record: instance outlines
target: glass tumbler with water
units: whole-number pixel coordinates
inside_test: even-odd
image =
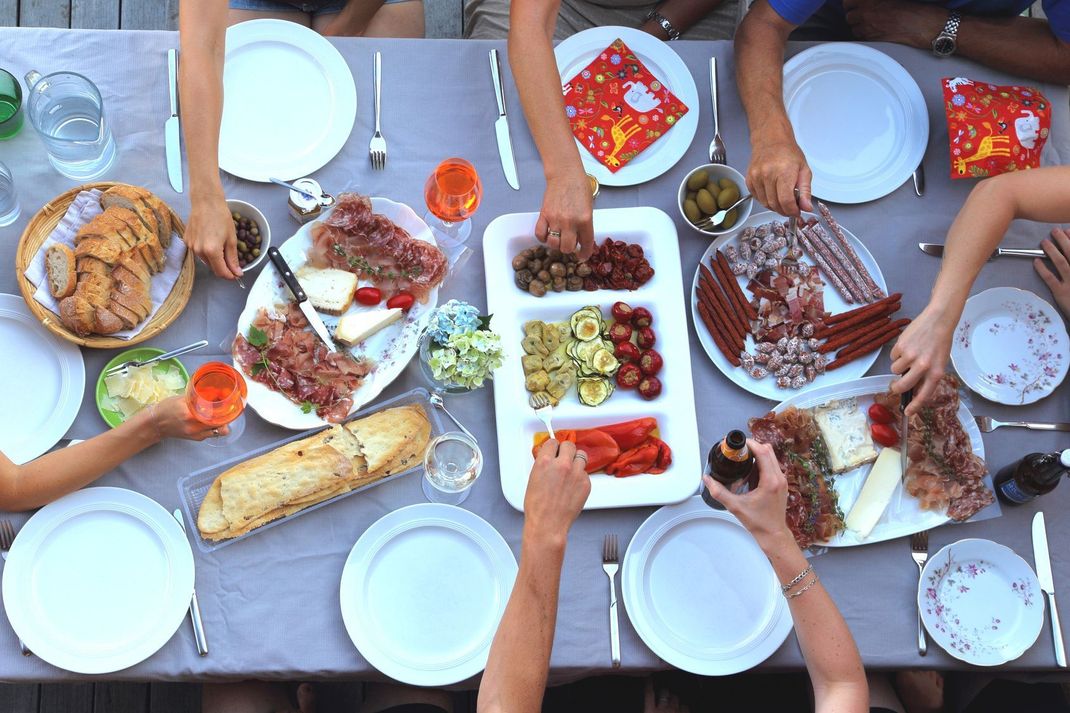
[[[476,442],[465,434],[458,432],[449,432],[435,438],[428,445],[424,462],[425,476],[423,480],[423,491],[428,500],[432,502],[459,505],[468,497],[472,486],[480,475],[483,463],[482,454]]]
[[[84,76],[71,72],[58,72],[43,76],[38,71],[29,71],[25,77],[28,88],[27,116],[44,143],[51,163],[61,174],[75,180],[86,181],[99,177],[111,167],[116,157],[116,147],[105,114],[102,97],[96,86]]]
[[[0,227],[8,225],[15,221],[19,217],[20,209],[12,175],[9,169],[0,161]]]

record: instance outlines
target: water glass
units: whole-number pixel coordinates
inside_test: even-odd
[[[467,498],[473,485],[481,473],[483,462],[482,454],[476,442],[464,433],[458,432],[448,432],[432,440],[429,444],[425,453],[424,466],[425,476],[422,482],[424,495],[431,502],[459,505]]]
[[[12,175],[9,169],[2,163],[0,163],[0,227],[8,225],[15,221],[20,216],[20,206],[18,200]]]
[[[14,76],[5,70],[0,69],[0,140],[11,138],[18,134],[23,124],[22,101],[22,92],[20,83]]]
[[[25,77],[28,88],[27,111],[30,122],[44,143],[51,163],[61,174],[75,180],[86,181],[99,177],[111,167],[116,157],[116,147],[105,114],[102,97],[96,86],[84,76],[71,72],[58,72],[43,76],[38,71],[29,71]]]

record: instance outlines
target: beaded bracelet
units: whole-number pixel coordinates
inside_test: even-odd
[[[807,567],[788,583],[782,585],[782,593],[786,593],[803,580],[813,569],[813,565],[810,563],[808,567]]]
[[[788,599],[792,599],[800,596],[803,594],[818,582],[818,576],[815,574],[811,581],[803,587],[797,591],[790,594],[786,594]]]

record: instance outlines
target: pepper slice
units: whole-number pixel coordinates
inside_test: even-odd
[[[565,430],[555,431],[558,442],[570,441],[576,444],[577,450],[583,450],[587,455],[586,473],[594,473],[602,470],[615,461],[621,453],[621,449],[611,436],[598,429],[583,429],[579,430]],[[535,436],[534,442],[533,455],[536,455],[539,448],[548,438],[548,434],[540,433]]]

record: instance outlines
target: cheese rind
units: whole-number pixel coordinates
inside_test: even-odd
[[[830,465],[833,473],[842,473],[877,459],[877,452],[874,447],[867,419],[854,397],[822,404],[813,410],[815,420],[828,447]]]
[[[884,448],[873,465],[858,497],[845,520],[846,527],[855,532],[863,539],[869,536],[887,507],[901,479],[901,468],[900,451],[892,448]]]
[[[380,309],[344,315],[339,321],[334,337],[338,341],[349,346],[353,346],[365,340],[382,329],[398,320],[402,317],[403,310],[396,308]]]

